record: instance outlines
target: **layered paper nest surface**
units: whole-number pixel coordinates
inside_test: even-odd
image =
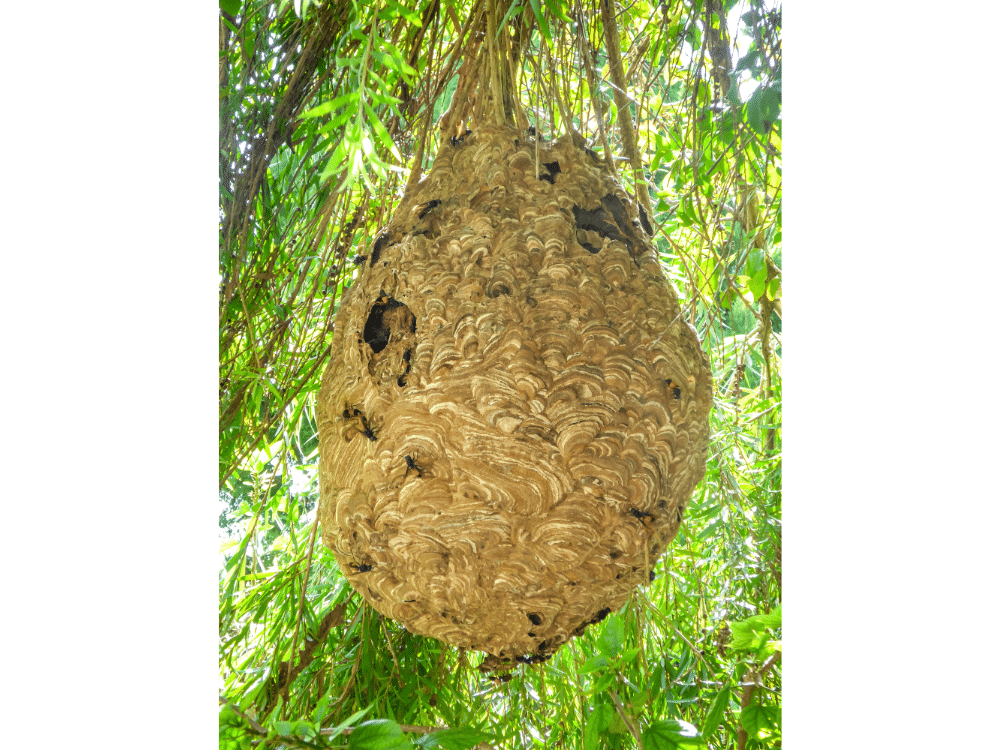
[[[333,551],[349,581],[375,609],[416,633],[489,653],[491,667],[544,659],[573,635],[622,606],[635,586],[649,582],[651,567],[676,534],[690,494],[704,472],[712,382],[706,358],[656,260],[648,219],[596,155],[567,138],[548,143],[516,129],[486,126],[442,145],[430,173],[406,194],[391,220],[373,241],[355,284],[341,300],[318,406],[320,440],[320,518],[323,542]]]

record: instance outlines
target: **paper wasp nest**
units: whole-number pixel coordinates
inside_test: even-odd
[[[685,504],[704,472],[712,378],[694,330],[684,321],[674,292],[657,263],[648,219],[595,155],[569,139],[541,143],[517,129],[486,126],[441,146],[430,174],[406,194],[388,226],[375,238],[357,281],[342,299],[319,400],[321,520],[323,542],[332,549],[349,581],[375,609],[419,634],[490,653],[486,669],[544,659],[575,634],[623,605],[634,587],[648,582],[651,568],[678,530]]]

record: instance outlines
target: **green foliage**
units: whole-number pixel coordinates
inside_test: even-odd
[[[543,747],[606,748],[645,747],[769,748],[780,744],[781,450],[781,12],[762,3],[618,3],[627,90],[644,175],[621,168],[621,180],[638,194],[644,181],[660,262],[681,295],[686,317],[699,332],[714,372],[715,394],[707,471],[651,584],[540,666],[520,665],[505,682],[477,672],[478,657],[409,633],[362,603],[315,535],[317,440],[314,404],[338,301],[354,276],[350,255],[362,255],[392,211],[418,153],[424,166],[433,158],[437,122],[457,88],[455,55],[473,2],[443,0],[438,14],[422,3],[222,2],[220,6],[220,548],[220,748],[277,747]],[[599,154],[623,152],[599,12],[559,0],[530,0],[502,7],[500,33],[529,32],[515,87],[535,125],[554,132],[572,125]],[[728,92],[714,79],[711,40],[725,25],[731,56]],[[592,92],[579,38],[587,39],[596,76]]]

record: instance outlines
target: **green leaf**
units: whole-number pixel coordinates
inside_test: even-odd
[[[241,0],[220,0],[220,8],[230,15],[234,17],[238,15],[242,4]]]
[[[684,721],[667,719],[654,722],[642,733],[643,746],[649,750],[673,750],[674,748],[705,747],[706,743],[694,725]]]
[[[739,72],[743,70],[747,70],[752,71],[757,69],[760,64],[760,57],[758,51],[751,51],[740,59],[740,60],[735,68],[734,72]]]
[[[601,736],[608,730],[614,710],[610,705],[601,705],[595,707],[587,719],[584,735],[584,746],[585,750],[596,750]]]
[[[602,626],[602,632],[596,643],[598,650],[605,656],[611,658],[616,657],[622,648],[624,640],[624,626],[620,617],[615,614],[611,614],[606,617]]]
[[[506,26],[512,15],[523,12],[524,7],[516,2],[513,2],[507,11],[501,22],[497,28],[495,39],[499,38],[500,31]]]
[[[480,743],[489,742],[495,739],[491,735],[470,727],[452,728],[432,733],[427,737],[435,739],[437,745],[447,750],[466,750]]]
[[[710,739],[720,724],[725,711],[729,704],[731,690],[729,686],[726,686],[718,693],[703,722],[703,735],[706,740]]]
[[[607,732],[611,734],[622,734],[628,731],[627,726],[619,713],[616,711],[612,713],[611,720],[608,727]]]
[[[546,8],[555,16],[565,23],[569,24],[572,23],[572,19],[567,14],[560,0],[543,0]]]
[[[350,736],[347,746],[353,750],[397,750],[412,747],[412,743],[396,722],[388,719],[376,719],[361,723]]]
[[[760,87],[752,94],[745,107],[745,115],[747,123],[757,132],[762,135],[766,135],[771,125],[777,120],[780,113],[781,96],[779,91],[772,87]]]
[[[540,34],[547,44],[551,45],[552,41],[551,36],[551,32],[543,13],[542,14],[539,0],[529,0],[529,3],[537,21]]]
[[[412,25],[422,28],[422,23],[419,14],[412,9],[405,6],[395,0],[385,0],[387,7],[379,12],[378,16],[384,20],[393,20],[394,17],[388,12],[391,11],[395,13],[397,17],[403,17]]]
[[[740,716],[740,724],[751,738],[756,738],[760,729],[765,723],[765,716],[760,707],[756,705],[751,705],[743,709]]]
[[[781,607],[779,604],[772,613],[767,614],[755,615],[740,621],[730,623],[731,635],[731,647],[737,650],[756,650],[762,647],[768,640],[767,630],[781,628]]]
[[[608,666],[608,659],[604,656],[597,655],[588,659],[580,669],[580,673],[585,674],[595,672]]]
[[[774,301],[780,288],[780,278],[777,277],[770,280],[767,284],[766,295],[769,300]]]
[[[355,91],[337,97],[331,101],[325,102],[307,111],[300,116],[304,119],[313,118],[322,116],[334,111],[344,106],[357,102],[359,98],[359,93]],[[352,110],[357,108],[356,106],[348,109]]]
[[[753,295],[755,300],[759,300],[762,295],[764,294],[767,277],[767,268],[763,267],[757,272],[749,282],[748,287]]]
[[[331,739],[337,737],[348,727],[352,725],[358,720],[370,712],[375,706],[370,706],[362,710],[356,712],[343,722],[332,729],[329,736]]]

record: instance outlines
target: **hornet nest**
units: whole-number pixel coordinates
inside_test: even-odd
[[[566,137],[547,143],[514,128],[489,125],[442,144],[429,175],[408,190],[388,225],[376,237],[356,282],[342,298],[318,403],[322,537],[350,582],[375,609],[417,633],[488,653],[483,670],[505,669],[515,662],[542,662],[562,644],[625,603],[634,587],[647,582],[658,557],[678,532],[685,504],[704,473],[712,388],[709,367],[694,330],[682,317],[677,296],[658,265],[648,218],[594,154]]]

